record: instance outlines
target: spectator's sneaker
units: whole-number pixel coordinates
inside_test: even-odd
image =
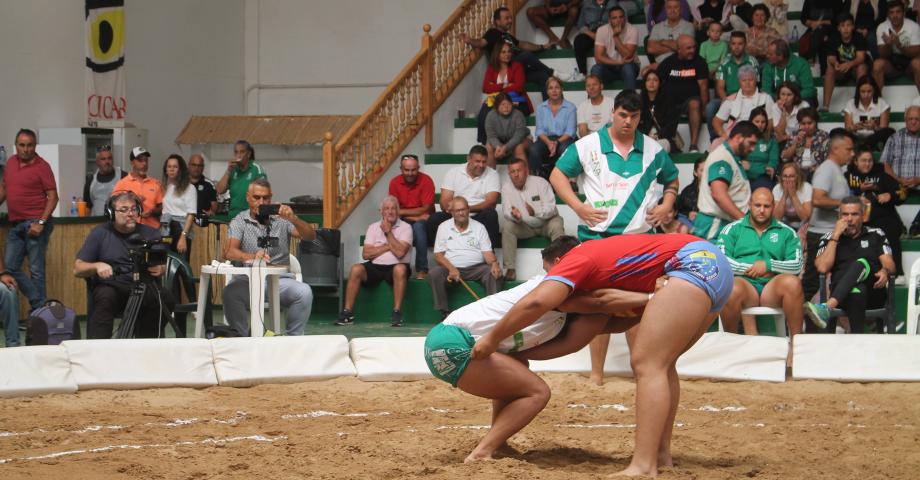
[[[818,112],[821,113],[829,113],[829,109],[828,106],[825,105],[818,108]]]
[[[825,329],[827,327],[827,323],[829,319],[829,309],[825,303],[818,303],[806,302],[804,305],[805,315],[817,326],[821,329]]]
[[[335,325],[342,326],[348,326],[353,325],[354,321],[354,314],[350,310],[344,309],[340,314],[338,319],[335,323]]]
[[[391,316],[391,327],[401,327],[402,325],[402,319],[401,312],[398,310],[393,310]]]
[[[699,149],[697,145],[693,145],[689,147],[689,153],[699,153]]]
[[[576,68],[572,74],[569,81],[574,82],[581,82],[585,80],[586,76],[586,75],[579,72],[577,68]]]
[[[563,82],[570,82],[575,80],[572,80],[572,74],[567,74],[563,72],[556,70],[553,74]]]
[[[909,229],[908,234],[909,237],[914,238],[920,237],[920,223],[912,223]]]

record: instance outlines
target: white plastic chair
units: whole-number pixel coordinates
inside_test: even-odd
[[[301,282],[303,281],[302,270],[300,263],[296,256],[290,253],[289,258],[289,267],[290,273],[294,274],[297,281]]]
[[[773,316],[775,321],[775,327],[778,337],[784,337],[787,335],[786,324],[784,311],[779,308],[760,306],[755,307],[750,307],[742,310],[741,315],[752,315]],[[719,332],[723,332],[724,330],[721,317],[719,319],[718,326]]]
[[[918,335],[918,317],[920,317],[920,305],[917,300],[917,289],[918,277],[920,277],[920,259],[917,259],[912,265],[909,272],[908,283],[909,281],[907,304],[906,335]]]

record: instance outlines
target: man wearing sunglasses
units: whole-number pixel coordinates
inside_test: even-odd
[[[113,154],[111,145],[103,145],[97,148],[95,158],[97,170],[86,177],[83,193],[83,198],[91,212],[91,216],[103,216],[105,205],[118,181],[126,176],[127,172],[122,171],[120,167],[115,167]]]

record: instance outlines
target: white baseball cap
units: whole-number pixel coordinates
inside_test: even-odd
[[[147,155],[148,157],[152,155],[144,148],[142,147],[134,147],[131,152],[131,158],[132,160],[142,155]]]

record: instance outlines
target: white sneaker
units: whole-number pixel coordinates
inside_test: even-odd
[[[569,80],[571,82],[581,82],[585,80],[586,76],[580,72],[576,68],[573,72]]]
[[[572,75],[570,74],[566,74],[562,72],[558,71],[554,71],[554,75],[560,80],[563,82],[570,82],[572,77]]]

